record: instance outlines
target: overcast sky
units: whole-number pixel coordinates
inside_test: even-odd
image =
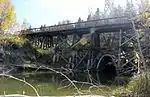
[[[100,10],[103,10],[104,6],[104,1],[106,0],[11,0],[13,4],[15,7],[15,11],[17,16],[17,20],[18,22],[22,22],[25,18],[32,26],[33,27],[40,27],[40,25],[45,25],[43,24],[49,25],[56,24],[60,21],[68,19],[74,22],[78,20],[79,16],[83,19],[86,19],[89,12],[91,11],[95,12],[97,8],[100,8]],[[125,0],[117,0],[117,3],[120,4],[124,4],[126,3],[122,1],[127,1]]]

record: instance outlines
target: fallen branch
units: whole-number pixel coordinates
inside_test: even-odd
[[[82,94],[79,90],[78,88],[71,79],[61,72],[54,70],[54,69],[43,66],[40,67],[43,67],[52,71],[58,74],[60,74],[66,78],[74,87],[76,90],[78,94]]]
[[[4,74],[0,74],[0,76],[3,76],[8,77],[13,79],[24,83],[32,88],[35,92],[37,96],[38,97],[40,97],[35,87],[33,86],[29,83],[24,80],[17,78],[11,75]]]

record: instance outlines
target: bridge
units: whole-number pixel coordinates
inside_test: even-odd
[[[36,28],[28,29],[28,33],[26,34],[35,34],[33,35],[38,34],[44,34],[48,35],[57,36],[59,34],[64,34],[68,35],[77,34],[83,34],[81,33],[85,34],[89,33],[90,29],[92,28],[96,28],[96,31],[99,32],[106,32],[117,31],[119,29],[131,29],[132,25],[132,24],[128,17],[122,16],[123,17],[118,17],[102,19],[86,21],[72,23],[56,25],[52,26]],[[22,34],[24,34],[24,30],[23,29]]]
[[[50,62],[49,65],[56,67],[62,66],[70,68],[76,70],[76,69],[80,70],[95,69],[101,71],[107,71],[113,72],[121,68],[126,68],[128,69],[132,67],[137,67],[137,62],[134,61],[138,59],[135,56],[135,50],[137,55],[138,55],[137,43],[135,31],[133,28],[133,26],[138,29],[140,28],[139,21],[134,21],[134,25],[132,22],[128,17],[124,16],[121,17],[118,17],[102,19],[86,21],[58,25],[36,28],[32,28],[25,30],[21,31],[21,35],[25,35],[33,46],[38,48],[45,49],[49,49],[51,52]],[[143,55],[144,53],[146,58],[150,53],[148,45],[147,45],[150,41],[148,30],[144,29],[140,36],[140,42],[142,43]]]

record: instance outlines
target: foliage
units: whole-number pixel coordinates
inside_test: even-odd
[[[114,7],[110,13],[109,15],[111,15],[108,17],[116,17],[123,16],[125,12],[125,8],[124,10],[119,4],[118,6]]]
[[[142,27],[148,27],[146,26],[150,25],[150,9],[149,11],[150,7],[150,0],[145,0],[142,2],[141,3],[139,7],[139,13],[136,17],[137,20],[140,21],[140,25],[144,26]]]
[[[28,28],[31,27],[27,21],[25,20],[24,19],[23,23],[19,24],[21,23],[16,22],[11,25],[11,28],[10,26],[7,32],[13,34],[17,34],[15,35],[20,34],[21,29],[22,30],[30,29]]]
[[[101,10],[99,9],[98,7],[95,13],[96,14],[91,15],[93,14],[91,14],[92,12],[88,15],[87,20],[87,21],[91,20],[95,20],[103,18],[103,13],[99,11]]]
[[[20,36],[16,35],[8,34],[0,34],[0,39],[1,43],[3,41],[7,42],[5,41],[10,41],[16,44],[23,44],[24,42],[24,38]]]
[[[72,22],[69,20],[62,20],[64,21],[60,21],[59,20],[58,25],[63,24],[68,24]]]
[[[44,50],[39,48],[40,49],[36,48],[38,53],[42,54],[43,55],[51,54],[51,50],[49,49]]]
[[[131,96],[132,94],[132,97],[134,96],[135,97],[139,97],[137,96],[141,97],[142,96],[147,97],[150,92],[149,89],[150,91],[150,85],[149,81],[150,79],[149,72],[147,72],[149,73],[146,72],[142,73],[142,74],[131,77],[130,81],[129,82],[126,86],[120,87],[120,89],[116,88],[118,89],[115,89],[112,91],[113,95],[120,96],[118,97],[122,96],[120,97],[124,96],[122,97],[128,97],[129,95]]]
[[[11,4],[10,0],[1,0],[0,3],[0,30],[3,32],[8,30],[9,28],[15,21],[16,14],[15,14],[13,5]]]

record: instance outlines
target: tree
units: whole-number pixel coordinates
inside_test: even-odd
[[[68,24],[72,22],[69,20],[62,20],[64,21],[60,21],[59,20],[58,25],[63,24]]]
[[[88,21],[92,20],[92,17],[90,13],[87,18],[87,22]]]
[[[150,0],[139,0],[141,1],[139,5],[138,4],[139,9],[139,13],[146,11],[144,10],[149,10],[150,6]]]
[[[139,4],[139,8],[138,12],[139,10],[138,14],[139,13],[136,17],[136,19],[140,21],[140,24],[144,27],[146,27],[150,25],[150,0],[142,0],[144,1],[141,0],[141,3]]]
[[[4,32],[8,30],[10,26],[14,23],[16,19],[14,18],[16,18],[16,14],[15,14],[13,5],[11,4],[10,0],[0,0],[0,31]]]
[[[97,12],[96,10],[94,17],[93,15],[94,20],[100,19],[100,11],[98,7],[97,10]]]
[[[12,24],[9,28],[7,32],[13,34],[19,34],[18,30],[19,31],[21,31],[21,25],[18,23],[16,22]]]
[[[109,17],[116,17],[123,16],[124,12],[124,10],[119,4],[118,6],[113,8],[109,15],[111,16]]]
[[[78,21],[79,23],[82,22],[81,17],[79,17]]]
[[[129,3],[129,0],[127,0],[126,6],[124,14],[126,16],[132,17],[136,15],[136,11],[134,7],[133,2],[130,1]]]
[[[21,26],[21,30],[25,30],[29,28],[30,26],[30,25],[25,18]]]

